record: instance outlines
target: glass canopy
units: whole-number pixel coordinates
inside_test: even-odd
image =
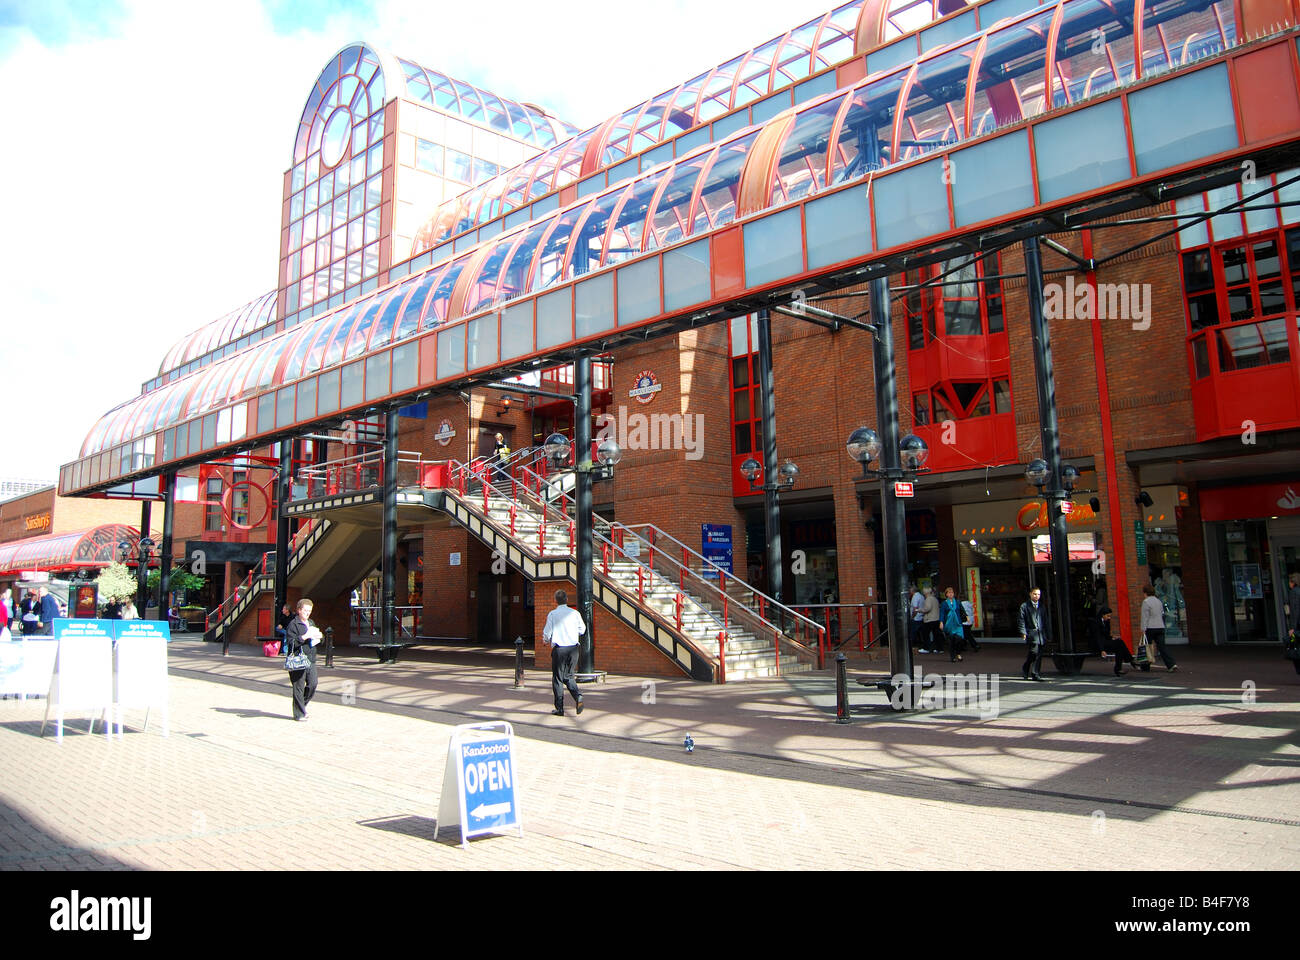
[[[0,546],[0,576],[17,573],[25,570],[42,571],[103,566],[113,562],[117,557],[117,544],[125,539],[134,545],[141,536],[136,528],[120,524],[106,524],[84,531],[25,539]]]
[[[272,291],[201,327],[182,338],[168,351],[159,369],[159,374],[165,374],[193,361],[200,360],[207,354],[228,347],[237,348],[246,345],[236,343],[243,337],[276,321],[276,291]]]

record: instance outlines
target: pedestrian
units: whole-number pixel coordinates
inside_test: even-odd
[[[941,620],[942,628],[947,640],[947,647],[951,662],[957,662],[962,660],[961,652],[964,648],[964,634],[961,621],[960,608],[955,596],[955,590],[951,587],[947,587],[945,593],[945,598],[941,606]]]
[[[1050,619],[1045,604],[1041,603],[1041,589],[1035,588],[1029,592],[1029,599],[1020,606],[1018,613],[1018,626],[1020,635],[1027,647],[1027,655],[1022,668],[1022,679],[1043,682],[1040,672],[1043,646],[1050,634]]]
[[[286,633],[286,666],[292,686],[293,717],[297,721],[304,722],[308,719],[306,709],[314,695],[318,682],[315,647],[323,637],[321,631],[311,620],[313,605],[311,599],[301,598],[296,605],[297,616],[290,621]]]
[[[139,619],[138,613],[133,601],[129,599],[122,605],[120,612],[120,619],[127,620]]]
[[[16,613],[12,597],[12,589],[7,587],[0,594],[0,605],[3,607],[6,623],[14,618]]]
[[[1154,644],[1168,671],[1173,672],[1177,670],[1177,664],[1165,647],[1165,626],[1163,605],[1155,595],[1154,587],[1148,582],[1142,586],[1145,597],[1141,605],[1141,627],[1148,644]]]
[[[53,620],[60,616],[57,599],[43,586],[38,589],[39,604],[38,611],[40,633],[44,635],[53,635]]]
[[[940,604],[932,588],[927,586],[923,590],[924,598],[923,602],[922,647],[921,653],[936,653],[941,652],[943,646],[940,610]]]
[[[1300,674],[1300,572],[1291,572],[1288,578],[1288,589],[1284,607],[1286,615],[1287,630],[1285,632],[1284,641],[1287,657],[1291,659],[1297,673]]]
[[[557,590],[554,596],[556,608],[549,613],[543,631],[543,639],[551,648],[552,680],[555,709],[551,712],[559,717],[564,715],[564,689],[568,689],[576,704],[576,713],[581,714],[584,708],[583,699],[572,676],[579,651],[579,637],[586,632],[586,627],[580,614],[567,605],[567,593],[563,590]]]
[[[1121,637],[1111,637],[1111,619],[1113,611],[1107,606],[1100,606],[1094,616],[1088,620],[1089,633],[1091,642],[1105,653],[1110,653],[1114,658],[1114,676],[1121,676],[1124,672],[1124,663],[1136,666],[1133,655]]]
[[[911,615],[909,622],[909,646],[916,646],[919,640],[923,622],[923,611],[924,597],[913,583],[909,588],[909,598],[908,602]]]
[[[974,652],[979,653],[981,649],[973,634],[974,622],[974,602],[968,598],[961,600],[963,637],[965,642]]]
[[[20,604],[20,617],[22,625],[22,632],[24,636],[38,634],[40,627],[39,600],[35,592],[28,590],[25,594]]]

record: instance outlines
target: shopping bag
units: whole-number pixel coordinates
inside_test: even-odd
[[[281,641],[266,641],[262,643],[264,656],[269,657],[275,657],[279,656],[281,648]]]

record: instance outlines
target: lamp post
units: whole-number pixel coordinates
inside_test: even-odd
[[[764,466],[752,457],[746,459],[739,469],[749,484],[752,492],[764,492],[768,579],[769,593],[774,600],[781,601],[783,592],[783,562],[780,525],[779,494],[781,490],[790,489],[799,477],[799,467],[787,458],[779,467],[775,467],[775,450],[773,446],[772,457],[764,457],[772,466],[767,473],[772,478],[760,484],[758,480],[764,473]]]
[[[861,465],[863,477],[877,477],[881,482],[881,506],[885,564],[885,585],[889,623],[890,678],[881,684],[896,709],[907,709],[915,705],[917,680],[913,680],[913,661],[907,630],[906,587],[907,575],[905,508],[900,499],[897,483],[912,483],[918,474],[926,471],[929,449],[924,440],[913,433],[899,439],[896,454],[883,442],[875,430],[861,426],[851,433],[846,443],[847,455]],[[870,464],[880,458],[880,468],[872,468]]]
[[[147,577],[149,560],[157,543],[147,536],[143,536],[134,548],[137,562],[137,600],[138,616],[144,618],[148,596]],[[119,559],[124,563],[129,559],[133,551],[133,545],[128,540],[122,540],[117,546]]]
[[[1052,589],[1051,594],[1053,630],[1056,649],[1051,655],[1059,672],[1065,675],[1073,675],[1078,673],[1086,653],[1076,653],[1074,649],[1069,592],[1069,552],[1066,518],[1073,509],[1072,494],[1080,479],[1080,471],[1070,463],[1059,466],[1060,487],[1052,486],[1053,471],[1046,459],[1036,458],[1027,465],[1025,471],[1026,480],[1037,488],[1046,505],[1052,573]]]

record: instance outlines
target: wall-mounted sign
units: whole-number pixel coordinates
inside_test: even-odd
[[[456,436],[456,432],[453,428],[451,423],[448,419],[444,419],[439,422],[434,438],[440,445],[445,446],[449,445],[452,439]]]
[[[24,527],[28,531],[48,530],[51,524],[51,513],[48,511],[42,513],[30,515],[24,517]]]
[[[704,558],[729,573],[734,573],[733,564],[733,538],[731,525],[702,523],[702,553]]]
[[[972,631],[982,629],[983,623],[983,615],[980,567],[965,567],[965,591],[966,597],[972,604],[973,608],[971,620]]]
[[[461,565],[461,555],[458,551],[454,553],[450,553],[449,558],[449,566],[457,566]]]
[[[1135,558],[1138,565],[1145,565],[1148,563],[1146,543],[1146,532],[1144,520],[1139,519],[1134,521],[1136,556]]]
[[[655,374],[649,370],[644,370],[637,375],[633,388],[629,390],[628,396],[640,403],[645,404],[652,402],[656,394],[662,390],[662,385]]]

